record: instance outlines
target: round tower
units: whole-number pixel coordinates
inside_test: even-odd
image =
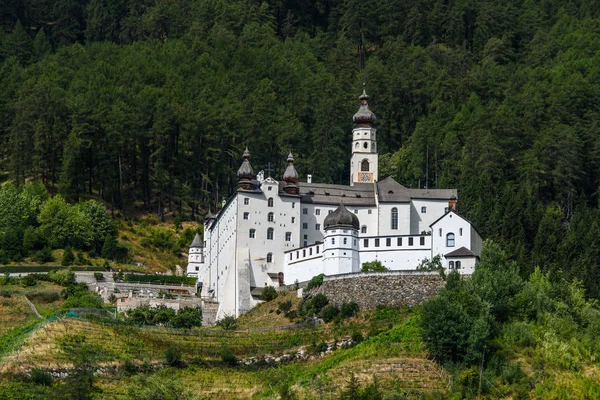
[[[339,274],[360,272],[360,265],[358,239],[358,234],[360,226],[359,220],[357,216],[346,209],[342,202],[337,209],[326,217],[324,221],[324,228],[325,232],[323,256],[323,271],[326,276]]]
[[[360,107],[358,111],[353,117],[354,126],[353,133],[351,167],[350,184],[361,183],[372,183],[378,180],[378,155],[376,146],[376,129],[372,127],[376,120],[376,116],[369,108],[368,100],[369,98],[363,86],[363,93],[359,97],[360,103]]]
[[[189,248],[188,255],[187,276],[197,276],[200,288],[203,278],[205,263],[205,258],[203,242],[197,232]]]

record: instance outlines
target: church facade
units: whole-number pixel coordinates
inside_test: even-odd
[[[389,177],[378,181],[378,156],[374,113],[369,108],[368,97],[364,91],[360,98],[360,108],[353,118],[354,123],[349,186],[343,185],[312,183],[310,176],[302,182],[294,167],[294,156],[289,154],[287,167],[280,181],[264,176],[262,171],[255,177],[247,148],[237,175],[239,179],[237,189],[216,215],[205,217],[203,241],[197,234],[188,253],[187,274],[198,278],[202,297],[215,299],[219,303],[217,319],[230,315],[239,316],[257,304],[259,296],[265,286],[276,286],[306,281],[319,274],[333,275],[359,272],[363,263],[377,260],[390,270],[415,270],[421,262],[439,255],[444,268],[466,274],[473,272],[482,248],[482,238],[471,223],[457,214],[457,191],[453,189],[413,189],[405,187]]]

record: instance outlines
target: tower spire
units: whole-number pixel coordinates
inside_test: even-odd
[[[293,164],[294,158],[291,150],[287,158],[288,165],[283,175],[283,179],[286,183],[283,190],[289,194],[298,194],[299,190],[297,182],[298,182],[299,178],[298,174]]]
[[[241,165],[237,173],[239,179],[238,184],[238,188],[243,189],[250,189],[251,185],[251,181],[254,176],[254,172],[251,165],[249,160],[250,158],[250,153],[247,146],[246,146],[245,150],[242,156],[243,160]]]

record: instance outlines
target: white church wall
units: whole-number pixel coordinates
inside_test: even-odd
[[[431,230],[430,225],[446,213],[448,209],[448,200],[426,199],[412,199],[410,210],[410,219],[411,223],[410,232],[412,234],[418,234],[425,231],[426,232]]]
[[[433,242],[432,255],[445,255],[464,246],[465,247],[475,252],[471,247],[471,227],[470,223],[455,213],[451,212],[437,222],[432,227]],[[454,234],[454,245],[449,246],[448,234]],[[448,266],[447,260],[444,260],[444,267]]]
[[[321,243],[291,251],[285,252],[284,281],[286,285],[293,284],[296,280],[299,282],[304,282],[319,274],[323,273],[323,244]]]
[[[373,236],[373,234],[382,236],[395,235],[405,235],[414,234],[410,229],[410,203],[380,203],[377,215],[379,223],[378,229],[379,230],[368,236]],[[398,224],[397,229],[392,229],[392,211],[395,207],[398,211]]]
[[[377,237],[364,238],[359,241],[360,247],[360,265],[366,262],[379,261],[387,268],[391,270],[414,270],[424,258],[431,258],[431,247],[432,239],[430,235],[426,235],[414,236],[408,235],[406,236],[399,236]]]
[[[444,266],[447,272],[457,269],[460,274],[472,274],[475,269],[477,261],[475,257],[453,257],[445,261],[447,265]],[[459,264],[460,262],[460,268],[457,268]]]

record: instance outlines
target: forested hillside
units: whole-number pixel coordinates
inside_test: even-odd
[[[243,148],[249,146],[255,171],[273,164],[275,178],[283,172],[286,153],[292,148],[300,176],[310,173],[320,182],[347,183],[352,113],[356,112],[362,80],[366,80],[373,111],[378,115],[380,170],[410,187],[456,187],[459,191],[459,209],[484,235],[503,245],[527,275],[538,265],[553,276],[579,277],[590,295],[600,297],[600,219],[598,191],[600,187],[600,7],[592,0],[398,1],[319,0],[310,2],[214,0],[30,0],[0,3],[0,166],[5,178],[18,186],[29,180],[38,181],[72,201],[97,197],[119,209],[139,208],[161,214],[173,212],[197,219],[231,193]]]

